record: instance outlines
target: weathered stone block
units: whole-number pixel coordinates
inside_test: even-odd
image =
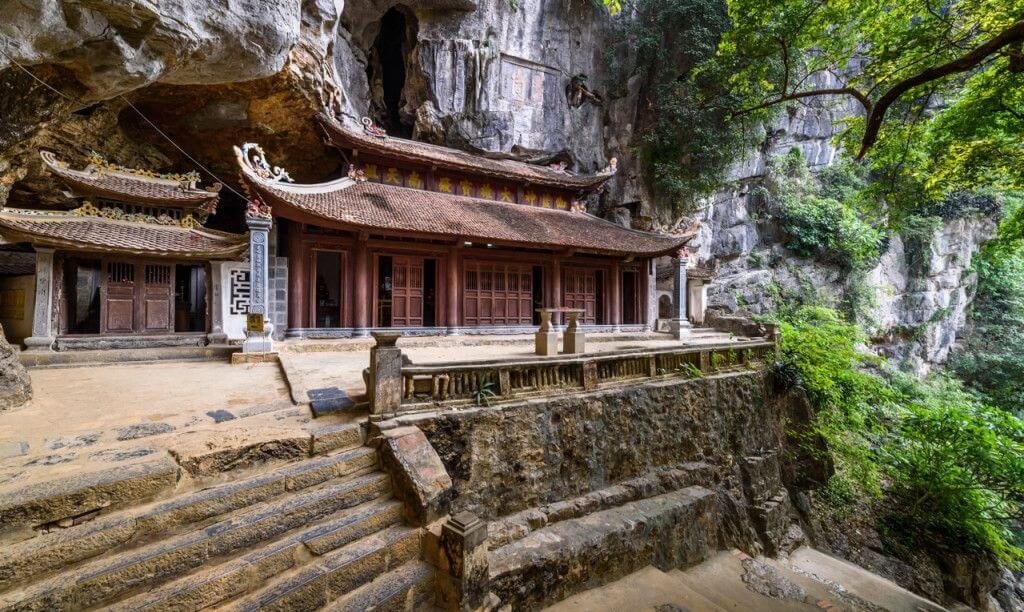
[[[382,462],[394,481],[395,496],[406,502],[413,519],[422,525],[430,522],[445,514],[452,492],[452,481],[442,461],[421,430],[412,426],[382,431],[380,450]]]

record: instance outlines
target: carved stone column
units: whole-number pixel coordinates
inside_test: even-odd
[[[646,331],[652,331],[656,329],[658,316],[657,269],[656,261],[653,258],[646,261],[646,281],[644,321]]]
[[[687,289],[687,276],[688,254],[687,249],[682,249],[674,261],[673,280],[673,316],[670,320],[670,329],[675,339],[683,339],[689,336],[692,326],[687,317],[687,304],[688,300]]]
[[[373,331],[372,335],[377,343],[370,349],[370,361],[367,391],[371,415],[381,415],[397,413],[401,405],[403,386],[401,349],[396,344],[402,333],[397,331]]]
[[[46,248],[36,248],[36,278],[35,301],[32,330],[32,335],[24,340],[27,350],[44,351],[51,350],[56,334],[53,326],[54,304],[54,271],[53,267],[54,255],[54,249]]]
[[[442,607],[449,610],[479,610],[489,595],[489,573],[487,549],[487,524],[470,512],[461,512],[448,519],[442,527],[440,542],[443,568],[438,581],[439,599]]]
[[[261,216],[248,216],[246,220],[250,233],[250,272],[251,292],[249,309],[250,321],[247,325],[246,338],[243,342],[243,353],[267,353],[273,351],[273,342],[271,336],[273,326],[268,320],[269,233],[272,223],[271,219]],[[262,319],[262,329],[252,323]]]
[[[211,320],[210,331],[207,337],[209,344],[223,344],[227,342],[227,335],[224,330],[223,296],[225,291],[223,284],[223,271],[224,261],[210,261],[210,286],[211,290],[210,301]]]

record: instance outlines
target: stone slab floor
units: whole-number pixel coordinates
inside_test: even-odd
[[[598,611],[707,612],[738,611],[778,612],[827,610],[831,611],[870,612],[885,610],[896,612],[942,612],[943,608],[859,567],[816,550],[805,547],[795,551],[787,558],[774,559],[752,558],[739,551],[722,551],[703,563],[690,569],[665,572],[649,566],[607,585],[578,594],[548,608],[546,612],[594,612]]]
[[[30,369],[35,394],[27,406],[0,412],[0,494],[32,483],[164,456],[172,449],[185,455],[200,449],[244,444],[248,441],[294,435],[309,418],[307,409],[293,406],[284,377],[277,363],[233,365],[223,362],[162,362]]]

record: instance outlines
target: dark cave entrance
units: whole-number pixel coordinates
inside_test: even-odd
[[[407,112],[403,114],[403,108],[406,104],[406,88],[410,55],[416,43],[418,26],[414,15],[405,7],[396,6],[388,10],[381,19],[378,33],[374,41],[367,69],[368,80],[371,90],[371,109],[375,119],[389,134],[407,138],[412,136],[414,118]]]

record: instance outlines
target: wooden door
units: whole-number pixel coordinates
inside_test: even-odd
[[[393,284],[392,289],[392,327],[417,327],[423,325],[423,298],[424,274],[423,257],[393,256],[392,261]]]
[[[118,261],[107,261],[106,265],[107,273],[104,305],[103,332],[133,332],[135,328],[135,301],[136,267],[133,263]]]
[[[173,302],[174,297],[173,286],[173,269],[171,265],[153,263],[144,265],[144,272],[140,295],[142,315],[140,319],[142,324],[139,332],[166,332],[171,330]]]
[[[582,309],[584,313],[580,318],[580,323],[597,324],[597,277],[596,270],[587,268],[564,268],[563,273],[562,286],[564,307]]]
[[[531,325],[532,321],[533,286],[532,267],[528,266],[498,262],[478,262],[466,261],[463,300],[464,324],[470,326],[496,325],[501,326]]]

